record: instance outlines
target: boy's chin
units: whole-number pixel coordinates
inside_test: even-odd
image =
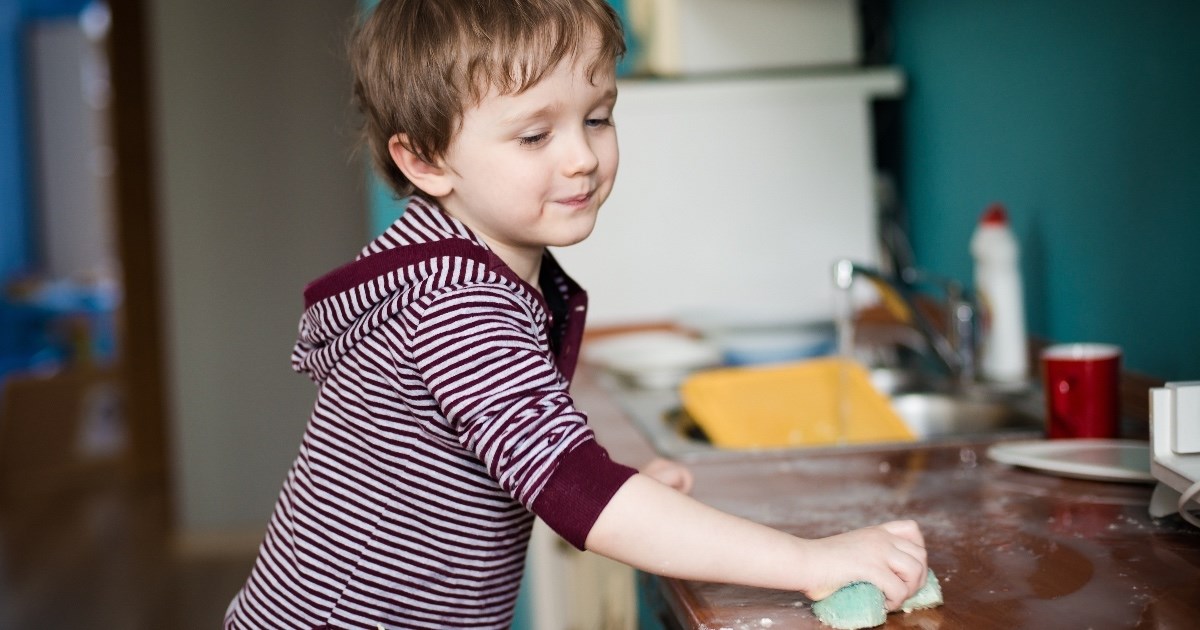
[[[549,243],[545,246],[553,248],[563,248],[572,246],[580,243],[587,239],[587,235],[576,238],[567,238],[557,239],[553,242]]]
[[[566,247],[580,243],[587,239],[592,232],[595,226],[594,217],[593,220],[584,222],[581,221],[579,225],[573,225],[568,228],[563,229],[550,236],[547,246],[552,247]]]

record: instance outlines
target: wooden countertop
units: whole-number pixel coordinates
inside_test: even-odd
[[[1152,486],[1066,479],[1004,466],[986,459],[986,442],[868,451],[776,454],[690,464],[696,478],[694,497],[710,505],[805,537],[819,537],[888,520],[911,517],[920,523],[927,541],[930,565],[941,580],[946,604],[938,609],[889,615],[885,628],[1200,628],[1200,532],[1176,516],[1155,520],[1146,512]],[[658,578],[653,581],[663,606],[681,629],[826,628],[814,618],[807,600],[798,593]],[[654,456],[652,449],[585,365],[580,368],[573,390],[577,402],[588,414],[600,440],[618,461],[637,466]]]

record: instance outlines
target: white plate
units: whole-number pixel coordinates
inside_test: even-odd
[[[711,344],[679,333],[664,331],[649,331],[621,335],[590,341],[583,349],[583,359],[631,379],[637,385],[653,388],[664,388],[677,386],[687,375],[696,370],[719,365],[722,359],[720,351]]]
[[[1154,478],[1150,472],[1150,456],[1148,443],[1143,441],[1100,439],[1059,439],[1004,442],[992,446],[987,453],[991,459],[1001,463],[1033,469],[1067,477],[1107,481],[1130,482],[1153,482]]]

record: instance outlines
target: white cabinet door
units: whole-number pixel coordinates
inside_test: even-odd
[[[532,630],[622,630],[637,627],[637,606],[634,569],[593,553],[581,552],[567,544],[538,519],[531,538],[525,579],[531,602]]]
[[[869,99],[899,94],[903,82],[896,72],[881,70],[839,75],[810,75],[694,81],[621,81],[615,114],[622,159],[615,187],[591,237],[581,244],[555,251],[564,266],[591,294],[589,322],[606,324],[671,319],[684,313],[717,309],[744,309],[759,317],[776,314],[781,319],[831,319],[833,312],[832,263],[842,256],[869,262],[877,260]]]

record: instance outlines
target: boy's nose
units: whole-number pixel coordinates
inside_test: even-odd
[[[589,173],[597,168],[599,159],[586,134],[578,134],[570,142],[564,162],[564,168],[567,176],[583,173]]]

